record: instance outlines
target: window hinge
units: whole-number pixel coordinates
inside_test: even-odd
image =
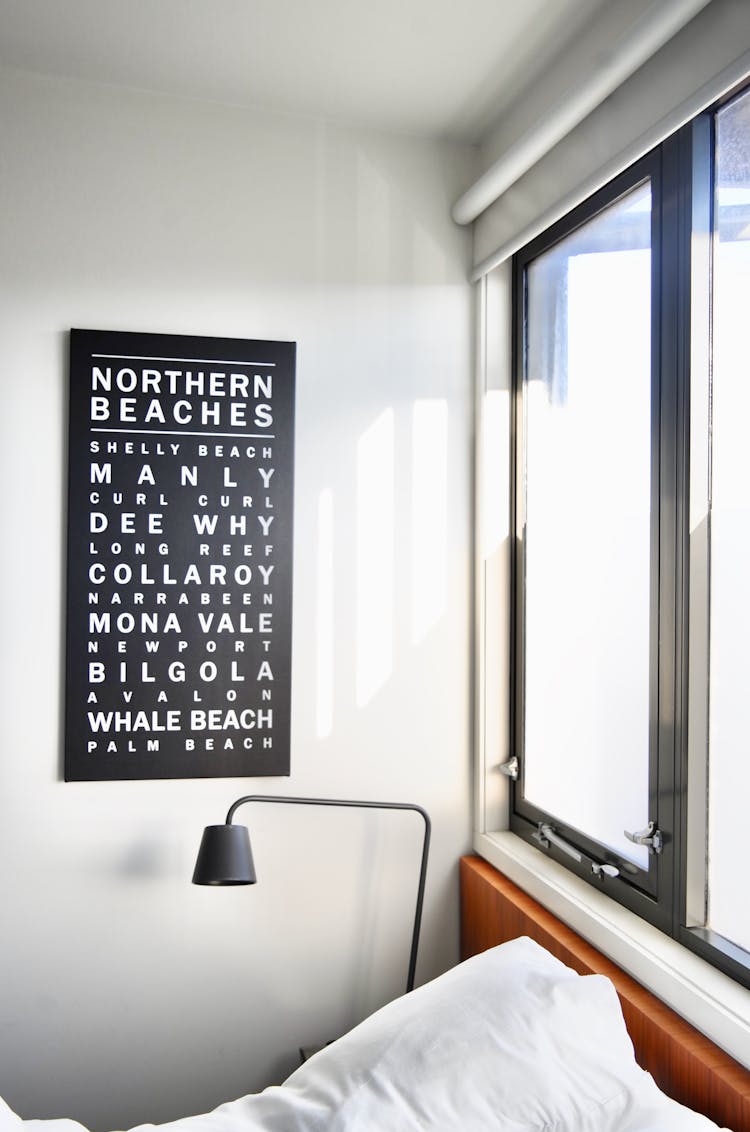
[[[499,769],[502,774],[514,780],[517,780],[519,775],[519,764],[517,756],[514,756],[504,763],[499,765]]]
[[[662,833],[656,826],[655,821],[649,821],[646,828],[632,833],[626,830],[624,832],[625,837],[630,841],[636,844],[648,847],[650,853],[661,853],[664,843],[664,839]]]

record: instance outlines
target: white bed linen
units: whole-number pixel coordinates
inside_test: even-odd
[[[319,1052],[279,1086],[223,1105],[212,1112],[158,1126],[162,1132],[493,1132],[709,1132],[718,1126],[665,1097],[636,1063],[613,985],[604,976],[579,976],[529,939],[518,939],[476,956],[425,986],[387,1005],[344,1037]],[[86,1132],[74,1121],[24,1121],[0,1110],[0,1130],[11,1132]],[[146,1132],[155,1126],[146,1123],[131,1132]]]

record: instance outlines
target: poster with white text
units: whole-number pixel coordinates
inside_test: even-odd
[[[65,775],[67,781],[289,775],[291,666],[295,343],[85,330],[70,331],[70,380]]]

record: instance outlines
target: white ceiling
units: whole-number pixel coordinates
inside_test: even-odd
[[[477,141],[494,126],[522,91],[544,75],[557,57],[571,49],[592,23],[606,23],[615,8],[642,11],[644,0],[461,0],[51,0],[0,0],[0,65],[32,71],[277,110],[332,118],[362,125]]]

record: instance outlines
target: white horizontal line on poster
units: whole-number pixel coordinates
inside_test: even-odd
[[[199,432],[151,430],[112,429],[95,427],[90,429],[91,432],[102,433],[132,434],[150,436],[196,436],[234,438],[247,438],[268,440],[275,439],[275,434],[257,434],[233,432],[233,433],[203,431]]]
[[[92,354],[91,358],[148,361],[174,362],[225,365],[253,366],[271,368],[275,368],[276,363],[253,361],[209,359],[159,357],[117,354]]]

